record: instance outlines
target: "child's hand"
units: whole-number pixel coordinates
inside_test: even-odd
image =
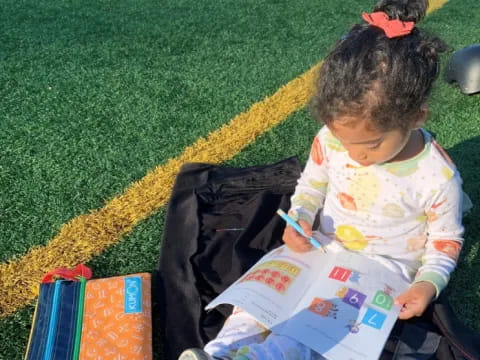
[[[399,315],[399,319],[407,319],[411,318],[415,316],[421,316],[436,294],[436,289],[433,284],[423,281],[414,284],[407,290],[398,296],[395,300],[395,304],[403,306]]]
[[[299,233],[292,227],[287,225],[284,231],[283,238],[282,238],[287,247],[292,250],[296,252],[306,252],[311,250],[312,246],[307,238],[303,236]],[[307,236],[312,236],[312,228],[307,222],[303,220],[299,220],[298,223],[302,228]]]

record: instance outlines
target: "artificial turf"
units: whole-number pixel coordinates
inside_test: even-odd
[[[56,1],[1,1],[0,6],[0,177],[0,262],[24,255],[33,245],[45,245],[66,221],[101,206],[155,166],[180,153],[184,147],[212,131],[315,64],[325,55],[328,49],[358,18],[362,10],[369,10],[372,3],[366,0],[331,2],[314,0],[288,1],[146,1]],[[449,152],[462,174],[465,190],[477,205],[480,201],[479,184],[480,96],[466,96],[440,80],[430,102],[431,118],[428,127]],[[164,217],[164,208],[139,225],[119,243],[89,262],[97,277],[153,270],[159,253]],[[247,166],[269,163],[294,155],[306,160],[311,140],[318,127],[302,109],[260,138],[227,163],[233,166]],[[480,330],[480,316],[477,311],[480,301],[479,222],[475,210],[465,218],[466,240],[460,263],[447,290],[455,309],[468,325]],[[422,25],[445,39],[452,49],[443,58],[444,65],[453,50],[479,41],[476,24],[480,23],[480,6],[477,0],[450,0],[445,6],[425,19]],[[24,351],[33,309],[28,306],[0,321],[0,359],[20,359]],[[161,359],[161,344],[155,342],[156,357]]]
[[[362,8],[360,2],[353,2],[348,10],[327,18],[322,12],[335,13],[335,4],[324,5],[322,11],[311,1],[288,2],[264,1],[169,1],[159,2],[144,0],[119,2],[102,1],[4,2],[0,13],[0,29],[2,34],[0,83],[1,113],[0,134],[2,169],[0,177],[2,213],[0,219],[3,235],[0,239],[0,262],[25,253],[33,245],[43,245],[57,232],[60,226],[73,217],[99,207],[153,167],[180,153],[184,147],[205,135],[309,68],[323,57],[327,49],[345,30]],[[322,24],[322,32],[314,24]]]

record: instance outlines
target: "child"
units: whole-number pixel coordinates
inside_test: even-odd
[[[399,317],[405,319],[421,315],[431,301],[444,289],[455,266],[462,246],[463,227],[461,223],[462,201],[461,179],[453,163],[427,132],[421,128],[428,116],[427,98],[439,71],[439,52],[444,50],[443,42],[424,33],[414,25],[426,14],[427,0],[380,0],[372,14],[363,13],[364,23],[355,25],[347,35],[338,42],[321,67],[316,92],[312,101],[313,114],[324,125],[314,139],[309,158],[293,195],[290,215],[296,218],[307,235],[311,235],[314,222],[318,220],[319,230],[347,248],[387,262],[391,268],[412,280],[412,286],[395,300],[402,307]],[[320,355],[292,339],[269,332],[244,311],[236,307],[217,337],[202,350],[191,349],[184,352],[179,359],[322,359]],[[291,227],[286,227],[282,240],[293,250],[301,252],[312,250],[309,241]]]

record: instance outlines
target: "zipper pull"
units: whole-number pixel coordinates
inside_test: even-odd
[[[59,277],[68,280],[74,281],[78,281],[80,277],[87,279],[91,279],[92,275],[91,269],[83,264],[78,264],[74,269],[60,268],[55,269],[46,274],[43,278],[41,282],[44,283],[48,283],[53,282],[55,277]]]

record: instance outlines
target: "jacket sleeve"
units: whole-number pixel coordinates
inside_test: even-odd
[[[463,243],[462,208],[463,194],[460,177],[458,173],[437,192],[428,205],[425,214],[427,221],[427,240],[425,252],[422,258],[422,264],[417,273],[414,282],[427,281],[433,284],[437,291],[437,297],[446,286],[454,269],[455,269]]]
[[[300,178],[299,179],[293,195],[291,199],[291,207],[288,213],[296,220],[305,220],[311,225],[313,224],[316,214],[323,206],[328,184],[328,178],[327,165],[328,161],[325,156],[325,148],[322,139],[322,129],[315,137],[312,144],[310,154]]]

